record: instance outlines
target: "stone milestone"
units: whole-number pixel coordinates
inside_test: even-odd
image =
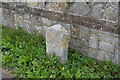
[[[64,64],[67,60],[68,47],[69,39],[69,34],[65,28],[61,25],[59,24],[55,24],[57,25],[54,25],[50,27],[46,30],[46,53],[49,54],[56,54],[54,55],[59,56],[59,59],[62,64]]]

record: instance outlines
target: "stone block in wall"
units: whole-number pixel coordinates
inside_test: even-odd
[[[98,19],[102,19],[102,12],[103,4],[96,4],[98,5],[94,5],[90,14],[90,16],[95,18]]]
[[[114,64],[115,63],[120,65],[119,60],[120,62],[120,47],[119,40],[117,45],[115,45],[115,46],[114,59],[112,60]]]
[[[73,48],[78,49],[81,45],[80,44],[80,40],[74,39],[75,38],[70,38],[70,42],[68,43],[72,46],[70,47],[75,47]]]
[[[71,29],[71,24],[61,23],[60,23],[70,34],[71,32],[70,27]]]
[[[19,26],[21,26],[23,22],[23,16],[19,14],[14,14],[15,22],[16,23],[14,23],[16,27]]]
[[[114,49],[115,49],[114,45],[111,44],[107,42],[103,41],[100,40],[99,45],[99,49],[113,53],[114,53]]]
[[[67,9],[68,5],[66,2],[50,2],[46,4],[46,8],[53,11],[65,11]]]
[[[26,3],[28,7],[32,7],[33,8],[38,7],[38,2],[37,1],[35,2],[26,2]]]
[[[96,33],[96,32],[91,31],[90,33],[89,46],[89,47],[94,48],[98,48],[98,37]]]
[[[117,60],[114,55],[114,54],[101,50],[96,49],[92,48],[89,48],[89,51],[88,56],[93,57],[91,58],[102,60],[115,62],[115,64]]]
[[[97,55],[99,51],[98,49],[93,48],[89,48],[88,56],[93,57],[91,58],[97,59]]]
[[[51,26],[52,24],[52,22],[47,18],[42,18],[42,22],[44,22],[42,24],[47,26]]]
[[[97,53],[97,59],[102,60],[111,60],[115,57],[112,55],[115,55],[108,52],[102,50],[98,50],[100,51]]]
[[[22,24],[24,25],[22,27],[26,32],[31,33],[32,31],[32,27],[33,25],[29,23],[24,20]]]
[[[103,13],[103,19],[105,19],[109,21],[113,21],[118,22],[118,2],[109,2],[104,6]]]
[[[87,4],[86,5],[86,1],[85,3],[84,0],[82,1],[84,2],[76,2],[72,5],[71,6],[68,11],[68,12],[79,15],[83,16],[84,15],[88,14],[91,10]]]
[[[89,50],[89,48],[85,46],[81,46],[83,47],[79,47],[80,53],[84,55],[88,56]]]
[[[39,33],[43,34],[43,26],[36,26],[35,24],[34,29],[37,33]]]
[[[50,27],[52,26],[43,26],[43,35],[46,35],[46,30]]]
[[[15,19],[14,18],[14,14],[10,11],[12,10],[3,9],[2,14],[3,18],[4,16],[5,24],[4,25],[8,26],[13,28],[14,26]]]
[[[30,15],[30,17],[29,21],[33,24],[38,26],[42,26],[43,24],[42,18],[38,16]]]
[[[68,48],[69,38],[69,34],[62,25],[58,24],[54,25],[47,29],[46,34],[46,53],[49,54],[54,54],[60,57],[60,61],[61,63],[65,63],[67,60],[67,55],[68,51],[67,53]]]
[[[89,28],[85,27],[81,25],[79,27],[80,30],[79,35],[80,40],[82,38],[83,38],[87,40],[89,40],[90,35],[89,32],[90,32]]]
[[[118,45],[118,37],[116,36],[117,37],[114,36],[110,33],[99,33],[98,36],[99,39],[104,41],[107,42],[108,42],[114,45]]]
[[[117,61],[114,56],[115,55],[110,53],[104,52],[106,53],[105,58],[106,61],[113,61],[115,58],[115,61]]]
[[[30,33],[34,33],[34,32],[39,30],[36,30],[40,27],[43,27],[40,25],[36,24],[37,22],[32,21],[35,20],[33,16],[31,17],[32,16],[29,17],[30,19],[23,19],[22,26],[20,26],[24,28],[23,29]],[[32,17],[34,19],[31,19]],[[37,21],[37,20],[36,19],[36,21]]]
[[[120,38],[119,36],[118,45],[118,63],[120,66]]]
[[[78,50],[82,53],[80,54],[88,55],[86,54],[90,52],[88,52],[89,46],[87,45],[89,45],[87,40],[83,39],[85,38],[77,39],[75,37],[75,39],[71,37],[70,40],[69,44],[71,48],[72,46],[73,48]]]
[[[118,51],[118,65],[120,65],[120,48]]]
[[[24,14],[23,17],[25,20],[30,20],[31,16],[30,18],[30,14]]]
[[[37,4],[39,9],[43,9],[45,6],[45,2],[38,2],[38,4]]]
[[[2,12],[2,8],[0,8],[0,24],[2,24],[2,18],[3,20]]]
[[[71,31],[71,37],[74,38],[79,39],[80,30],[79,25],[72,24],[70,29]]]

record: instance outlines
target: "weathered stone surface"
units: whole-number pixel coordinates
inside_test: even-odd
[[[105,60],[105,51],[99,51],[97,54],[97,58],[95,59],[104,60]]]
[[[27,5],[30,7],[38,7],[38,2],[27,2]]]
[[[99,48],[102,50],[107,51],[113,53],[114,51],[114,46],[113,45],[109,43],[104,41],[100,41],[99,44]]]
[[[103,4],[99,4],[94,6],[93,7],[91,14],[91,17],[93,17],[97,19],[102,19],[102,12]]]
[[[89,48],[88,56],[92,57],[93,58],[97,59],[97,55],[99,51],[98,49],[93,48]]]
[[[118,3],[116,2],[109,2],[104,6],[103,13],[103,18],[109,21],[113,21],[118,22]]]
[[[47,9],[55,11],[65,11],[67,9],[68,5],[66,2],[50,2],[52,3],[47,3],[46,6]]]
[[[14,14],[10,11],[12,10],[3,9],[2,13],[5,21],[5,25],[10,27],[14,27],[14,20],[15,22],[14,18]]]
[[[109,61],[115,59],[114,56],[115,55],[110,53],[104,52],[106,53],[105,58],[106,61]]]
[[[89,47],[94,48],[98,48],[98,37],[95,32],[90,32],[90,36],[89,43]]]
[[[43,25],[47,25],[48,26],[52,25],[51,21],[50,20],[46,18],[42,18]]]
[[[101,4],[105,5],[106,3],[107,2],[109,1],[107,0],[103,0],[105,1],[101,0],[97,1],[99,0],[93,0],[91,3],[92,6],[96,5]]]
[[[112,62],[120,65],[119,63],[120,57],[120,45],[118,40],[118,44],[115,45],[115,50],[114,55],[114,59],[112,59]]]
[[[81,48],[80,46],[78,50],[80,50],[80,53],[84,55],[88,56],[89,50],[89,48],[85,46],[82,46]]]
[[[120,64],[120,48],[118,51],[118,62],[117,60],[119,66]]]
[[[2,18],[3,20],[2,12],[2,8],[0,8],[0,24],[2,24]]]
[[[89,28],[83,27],[85,26],[80,25],[79,28],[80,29],[79,36],[80,39],[83,38],[87,40],[89,40],[90,35],[89,32],[90,32]]]
[[[24,14],[23,17],[24,19],[29,20],[30,19],[30,15],[28,14]]]
[[[88,14],[91,10],[85,2],[76,2],[70,7],[69,12],[71,13],[83,16],[84,15]]]
[[[69,24],[64,23],[60,23],[68,32],[69,34],[71,32],[70,27],[71,29],[71,25]]]
[[[70,44],[70,47],[74,47],[76,50],[81,45],[77,44],[77,41],[75,39],[70,38],[70,41],[69,44]],[[78,41],[79,42],[79,41]]]
[[[70,40],[70,44],[75,48],[78,49],[82,47],[88,47],[88,43],[87,40],[86,40],[83,38],[79,39],[75,39],[71,38]]]
[[[53,26],[51,26],[51,27],[47,29],[46,34],[46,50],[47,54],[55,54],[60,57],[60,61],[61,63],[65,63],[67,60],[67,52],[69,40],[69,34],[62,25],[58,24],[57,24]]]
[[[38,2],[38,7],[39,9],[43,9],[45,6],[45,2]]]
[[[108,52],[105,51],[92,48],[89,48],[89,51],[88,56],[89,56],[96,59],[109,61],[113,61],[113,62],[118,59],[115,59],[114,54],[112,54]]]
[[[43,34],[45,37],[46,34],[46,30],[51,26],[43,26]]]
[[[33,32],[32,31],[32,26],[33,26],[29,21],[25,20],[24,20],[22,24],[23,24],[22,28],[29,33]]]
[[[36,32],[43,34],[43,27],[41,26],[35,26],[34,29]]]
[[[74,38],[79,39],[80,29],[79,30],[79,25],[72,24],[70,29],[71,31],[71,37]]]
[[[102,33],[100,34],[99,35],[99,39],[110,43],[114,45],[118,45],[118,39],[119,38],[115,37],[109,33],[104,34]]]
[[[16,27],[18,26],[22,26],[21,25],[23,22],[23,17],[22,16],[18,14],[14,14],[15,22],[16,23],[14,23]]]

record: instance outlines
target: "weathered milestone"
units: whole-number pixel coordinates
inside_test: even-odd
[[[68,47],[72,47],[78,50],[84,55],[89,56],[96,59],[101,60],[111,61],[116,64],[120,65],[120,44],[119,40],[120,32],[120,19],[120,3],[118,2],[88,2],[90,3],[84,2],[36,2],[32,3],[26,2],[1,2],[0,9],[2,12],[2,22],[0,22],[1,23],[7,26],[9,26],[13,28],[17,28],[17,26],[20,26],[29,33],[34,32],[40,33],[46,36],[47,49],[46,51],[51,54],[54,53],[59,56],[61,57],[62,55],[61,62],[65,62],[67,59],[67,53],[66,51]],[[68,40],[67,38],[67,34],[69,34],[70,39]],[[57,51],[59,46],[60,48],[60,52],[58,53]],[[57,35],[61,35],[61,37],[55,36]],[[63,44],[61,48],[60,41],[62,45]],[[63,27],[61,30],[60,26]],[[55,47],[57,49],[52,49]],[[53,44],[52,46],[49,44]],[[50,49],[52,50],[50,53]],[[63,31],[63,32],[60,31],[64,30]],[[50,37],[50,42],[49,40]]]
[[[60,57],[60,62],[64,64],[67,60],[68,46],[69,41],[69,37],[70,35],[69,34],[63,26],[59,24],[57,24],[52,26],[46,30],[46,50],[47,54],[54,54]]]

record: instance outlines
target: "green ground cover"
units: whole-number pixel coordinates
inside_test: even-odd
[[[75,49],[69,48],[68,52],[69,52],[68,56],[68,60],[66,64],[64,65],[60,64],[58,60],[58,57],[52,56],[51,55],[52,59],[49,59],[46,54],[45,51],[46,49],[45,44],[45,40],[41,35],[29,34],[20,28],[16,30],[8,28],[4,26],[2,28],[2,68],[6,68],[10,70],[14,76],[14,77],[23,78],[120,78],[120,67],[119,67],[116,65],[114,65],[110,62],[104,62],[95,60],[86,56],[81,55],[80,52],[73,50]]]

